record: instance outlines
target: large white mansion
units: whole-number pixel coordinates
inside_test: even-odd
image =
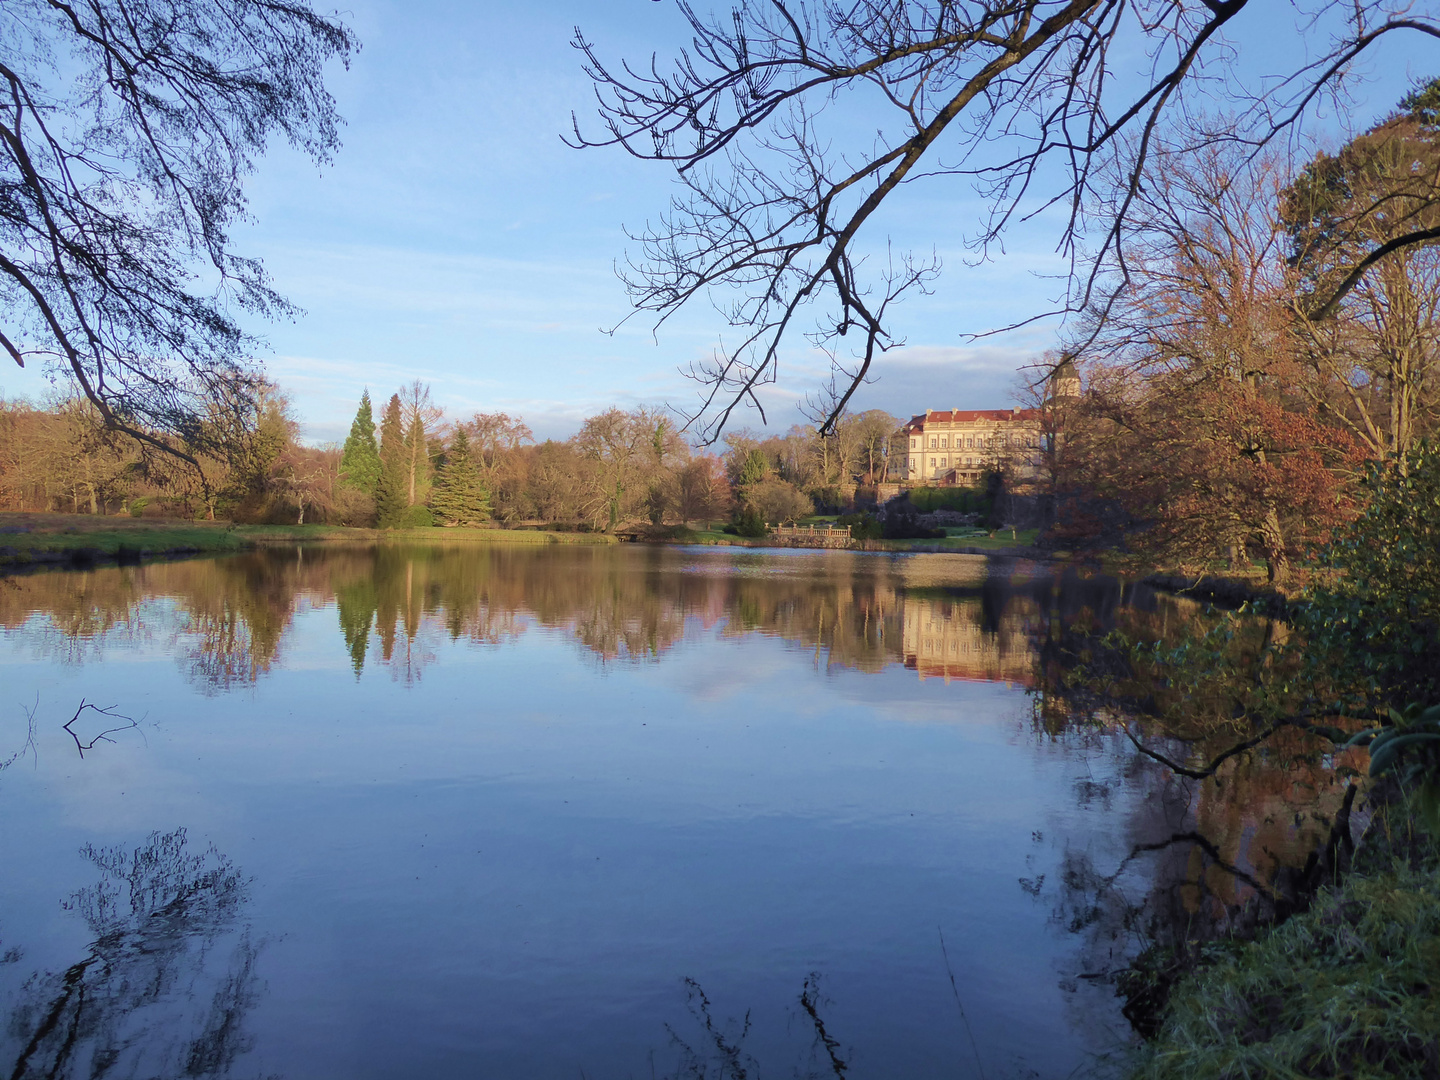
[[[987,473],[1001,468],[1021,479],[1033,476],[1038,469],[1046,433],[1046,410],[1013,408],[1009,410],[929,410],[912,418],[900,431],[909,440],[903,482],[910,485],[973,485]],[[1065,359],[1050,378],[1050,399],[1073,398],[1080,394],[1080,378],[1073,364]]]
[[[1041,449],[1043,413],[1040,409],[1017,409],[1008,410],[930,410],[916,416],[901,429],[909,441],[905,480],[911,484],[967,485],[979,481],[983,474],[1008,464],[1013,468],[1034,467],[1031,461]]]

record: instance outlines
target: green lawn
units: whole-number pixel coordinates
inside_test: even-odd
[[[0,567],[92,559],[115,558],[127,554],[145,557],[193,553],[221,554],[241,551],[269,543],[324,542],[471,542],[525,544],[612,544],[618,541],[611,535],[485,528],[432,528],[401,530],[355,529],[335,526],[235,525],[224,522],[194,522],[182,520],[0,512]]]
[[[1034,544],[1039,534],[1039,529],[1017,530],[1012,538],[1010,530],[998,530],[993,538],[986,530],[962,528],[946,528],[947,536],[943,539],[889,540],[880,541],[886,549],[905,550],[917,547],[925,548],[936,547],[943,549],[971,548],[998,551],[1015,548],[1028,548]]]
[[[236,552],[267,544],[307,542],[409,542],[608,545],[618,541],[608,534],[488,528],[424,528],[404,530],[357,529],[334,526],[238,525],[222,522],[195,522],[183,520],[0,512],[0,566],[65,562],[80,558],[114,558],[127,554],[149,557],[190,553],[218,554]],[[944,540],[895,540],[871,542],[882,550],[969,548],[999,551],[1033,544],[1038,530],[1020,530],[1013,540],[1007,530],[992,538],[982,530],[955,527]],[[692,528],[683,543],[765,546],[764,539],[748,539],[727,534],[718,528]],[[806,520],[818,524],[831,519],[822,516]]]
[[[0,513],[0,564],[35,561],[36,556],[59,555],[80,552],[113,557],[122,550],[158,552],[189,551],[224,552],[242,550],[249,543],[226,523],[191,522],[171,519],[141,519],[74,515]]]

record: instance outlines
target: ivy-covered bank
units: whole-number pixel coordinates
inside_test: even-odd
[[[1112,642],[1105,662],[1124,654],[1128,671],[1166,672],[1169,688],[1155,695],[1148,730],[1172,733],[1198,711],[1226,702],[1233,731],[1260,747],[1268,734],[1295,728],[1313,741],[1316,753],[1355,787],[1320,859],[1320,887],[1287,906],[1288,917],[1249,936],[1195,945],[1181,961],[1147,954],[1121,980],[1122,992],[1153,993],[1163,1004],[1131,1068],[1134,1080],[1257,1080],[1261,1078],[1440,1078],[1440,454],[1426,448],[1371,473],[1364,512],[1319,557],[1335,574],[1291,605],[1293,637],[1238,657],[1222,634],[1184,643]],[[1349,804],[1371,816],[1352,853]],[[1206,764],[1193,760],[1173,764],[1201,775]],[[1368,748],[1369,764],[1348,752]]]

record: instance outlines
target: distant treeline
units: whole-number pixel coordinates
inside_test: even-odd
[[[745,430],[729,434],[721,455],[692,449],[667,413],[642,407],[627,411],[615,407],[585,420],[571,440],[536,442],[527,424],[504,413],[477,413],[468,420],[446,422],[431,402],[428,388],[417,382],[388,399],[377,424],[368,392],[362,399],[337,465],[335,519],[348,524],[372,524],[383,528],[494,523],[509,527],[531,524],[609,531],[629,523],[660,525],[719,520],[747,514],[768,522],[793,519],[853,502],[856,486],[885,476],[900,421],[875,410],[843,421],[837,436],[821,439],[813,430],[796,426],[787,436],[762,439]]]
[[[458,525],[531,525],[604,531],[631,524],[666,525],[739,519],[777,522],[852,504],[857,486],[884,480],[898,455],[898,419],[876,410],[843,419],[837,435],[824,440],[803,426],[767,439],[745,431],[730,433],[719,455],[691,447],[668,414],[652,409],[611,409],[586,419],[574,438],[537,442],[523,420],[501,413],[478,413],[465,420],[447,419],[432,400],[430,388],[417,381],[391,396],[377,415],[367,390],[342,447],[301,445],[291,405],[275,385],[259,381],[218,397],[205,424],[182,439],[157,436],[153,444],[108,429],[88,401],[69,396],[43,404],[0,401],[0,509],[407,528]]]

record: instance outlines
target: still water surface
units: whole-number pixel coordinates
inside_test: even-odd
[[[0,580],[0,760],[19,754],[0,774],[0,1073],[26,1076],[537,1077],[1068,1077],[1133,1038],[1106,975],[1136,952],[1142,934],[1096,898],[1160,894],[1164,864],[1194,879],[1193,850],[1133,857],[1135,846],[1193,825],[1197,797],[1140,760],[1117,733],[1041,721],[1034,643],[1059,621],[1176,605],[1146,592],[978,557],[618,547],[433,546],[282,549],[232,558]]]

